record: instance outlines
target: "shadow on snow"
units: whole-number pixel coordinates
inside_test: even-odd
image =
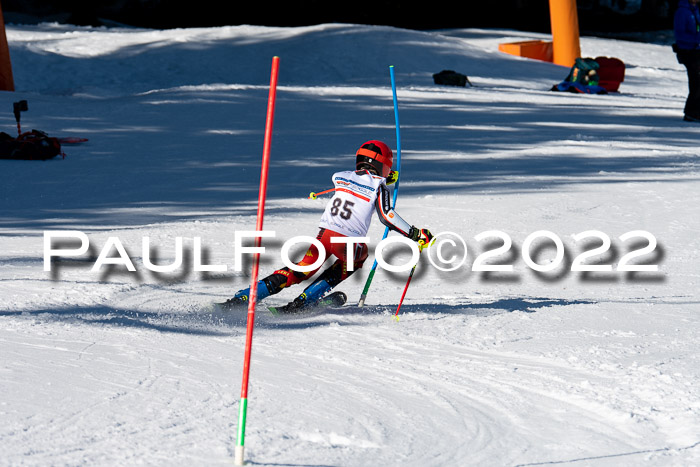
[[[206,305],[199,308],[193,307],[181,312],[141,311],[100,306],[75,307],[17,311],[0,311],[0,317],[25,317],[40,321],[54,321],[78,324],[162,332],[212,336],[244,335],[247,324],[247,309],[242,309],[223,312]],[[313,310],[303,314],[284,316],[273,316],[261,304],[256,311],[256,328],[289,330],[314,328],[340,322],[345,325],[370,325],[375,321],[370,317],[382,317],[393,320],[397,306],[347,306],[333,309]],[[483,316],[518,311],[530,313],[539,311],[548,307],[596,303],[592,301],[559,299],[538,297],[513,297],[485,303],[441,304],[403,304],[400,316],[407,320],[411,317],[442,317],[449,315]]]
[[[561,66],[516,60],[443,37],[421,42],[425,34],[386,28],[335,26],[320,29],[308,28],[289,39],[272,30],[247,44],[244,39],[201,39],[195,44],[162,43],[133,45],[90,60],[104,64],[107,75],[85,85],[102,89],[117,76],[148,92],[122,96],[84,96],[78,88],[68,93],[54,89],[50,99],[37,95],[41,108],[27,124],[54,134],[78,133],[91,139],[87,144],[66,149],[69,157],[40,163],[33,161],[2,161],[7,180],[0,188],[1,228],[40,229],[106,225],[123,227],[178,220],[243,216],[247,219],[255,215],[266,108],[268,70],[235,67],[249,56],[280,55],[284,57],[278,92],[267,199],[282,201],[268,213],[281,216],[319,207],[284,206],[284,200],[305,198],[309,192],[329,188],[332,172],[353,168],[355,148],[367,139],[383,139],[395,147],[395,127],[388,64],[395,59],[404,156],[401,169],[404,195],[557,190],[578,183],[650,182],[684,174],[699,162],[695,153],[697,128],[661,114],[643,99],[625,95],[589,96],[548,92],[548,87],[522,89],[510,76],[515,65],[533,83],[555,83],[563,79]],[[66,74],[74,73],[84,58],[53,57],[24,50],[16,60],[31,60],[33,73],[41,75],[41,67],[63,67]],[[430,74],[449,64],[456,69],[465,69],[477,84],[474,88],[460,89],[434,85]],[[159,74],[134,75],[141,67],[133,65],[171,59],[174,69],[185,64],[194,74],[168,73],[183,81],[159,82]],[[335,57],[326,41],[337,41],[368,50],[359,65],[347,57]],[[663,112],[682,114],[681,98],[667,100]],[[498,87],[479,85],[479,77],[507,80]],[[9,111],[0,117],[3,129],[14,126]],[[373,47],[378,34],[387,47]],[[124,62],[124,75],[112,73]],[[66,117],[69,108],[80,109]]]

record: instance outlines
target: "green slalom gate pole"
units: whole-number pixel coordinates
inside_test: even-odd
[[[235,465],[244,465],[244,450],[245,434],[248,400],[248,386],[255,314],[255,309],[257,297],[257,288],[260,254],[256,252],[254,256],[248,308],[245,355],[239,412],[237,444],[235,450]],[[279,57],[275,56],[272,60],[272,65],[264,142],[258,203],[256,231],[262,232],[268,176],[269,160],[274,114],[277,81],[279,65]],[[261,247],[261,237],[257,236],[255,242],[256,249]]]
[[[400,168],[401,154],[401,144],[399,119],[397,98],[395,78],[394,69],[394,65],[389,66],[390,72],[393,100],[396,130],[397,150],[397,158],[396,169],[398,173],[398,178],[394,185],[392,207],[396,207],[401,172]],[[378,263],[376,257],[367,279],[362,293],[358,303],[359,308],[363,306],[365,302],[367,294],[376,271]],[[389,228],[386,226],[382,239],[386,238],[389,232]]]

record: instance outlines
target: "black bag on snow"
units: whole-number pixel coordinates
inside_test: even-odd
[[[443,70],[439,73],[433,74],[433,77],[435,84],[457,86],[466,87],[467,82],[471,87],[472,85],[468,79],[466,75],[456,72],[452,70]]]
[[[58,139],[54,137],[50,137],[45,133],[38,130],[34,130],[20,134],[16,139],[5,132],[0,132],[0,159],[29,160],[48,160],[62,153],[60,143]]]

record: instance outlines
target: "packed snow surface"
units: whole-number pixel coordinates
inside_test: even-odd
[[[583,95],[549,91],[568,74],[568,68],[498,53],[498,43],[548,38],[537,34],[498,30],[411,31],[388,27],[331,24],[300,28],[236,27],[164,30],[36,25],[7,27],[16,91],[0,93],[0,125],[7,134],[17,134],[11,103],[26,98],[21,129],[39,128],[52,136],[81,136],[89,142],[62,147],[67,157],[44,162],[0,160],[0,465],[230,465],[235,456],[247,313],[214,311],[210,306],[250,283],[252,254],[236,261],[235,232],[254,231],[272,57],[281,57],[264,225],[277,236],[264,239],[260,275],[282,266],[281,247],[294,236],[314,236],[328,195],[309,201],[308,192],[329,189],[332,173],[353,168],[355,151],[364,141],[380,138],[396,150],[397,136],[389,67],[395,70],[402,153],[397,211],[406,221],[440,235],[440,242],[422,254],[397,321],[393,317],[409,273],[378,268],[364,307],[356,306],[385,228],[375,219],[370,230],[370,260],[339,288],[350,297],[345,307],[293,318],[273,318],[264,305],[291,301],[303,288],[298,285],[257,305],[251,365],[244,458],[253,465],[373,466],[700,465],[699,125],[681,121],[688,79],[668,46],[582,37],[582,55],[618,57],[627,65],[619,94]],[[45,264],[45,235],[55,230],[84,233],[89,245],[84,254],[68,256],[81,245],[77,237],[52,240],[48,247],[67,251]],[[431,74],[447,69],[468,75],[472,87],[435,86]],[[383,252],[390,264],[405,265],[411,258],[409,247],[393,243]],[[301,243],[290,249],[294,258],[304,253]],[[148,262],[175,270],[156,273]],[[477,270],[512,265],[512,271]]]

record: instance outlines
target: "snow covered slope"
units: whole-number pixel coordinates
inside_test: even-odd
[[[249,283],[249,267],[234,272],[234,231],[254,229],[271,56],[281,60],[265,228],[278,234],[267,241],[260,272],[265,275],[281,265],[280,246],[294,235],[314,235],[326,199],[307,200],[308,192],[328,189],[332,172],[352,167],[356,147],[370,138],[397,144],[388,66],[395,65],[403,150],[397,211],[409,222],[443,235],[442,258],[459,257],[462,238],[469,251],[463,265],[443,272],[423,254],[397,322],[392,318],[408,273],[377,272],[364,308],[355,307],[371,263],[339,287],[350,296],[346,308],[292,319],[272,318],[261,308],[256,318],[245,456],[255,465],[413,466],[502,465],[697,465],[700,461],[700,299],[698,295],[700,127],[681,121],[687,86],[685,73],[667,46],[582,37],[583,56],[615,56],[627,63],[626,78],[617,95],[587,96],[549,92],[569,72],[566,68],[498,53],[499,42],[543,38],[535,34],[495,30],[420,32],[393,28],[335,24],[301,28],[233,27],[162,31],[40,25],[7,27],[17,92],[0,94],[0,127],[14,135],[13,101],[27,99],[22,128],[90,138],[86,144],[63,147],[68,157],[44,162],[2,160],[0,191],[0,465],[229,465],[234,455],[246,316],[209,311],[207,304],[228,297]],[[44,231],[77,230],[86,234],[91,248],[82,256],[58,259],[44,272]],[[90,270],[111,236],[122,243],[137,271],[116,265]],[[154,273],[144,266],[143,237],[151,239],[146,251],[160,265],[174,261],[176,237],[183,238],[184,261],[174,273]],[[651,233],[658,245],[628,263],[658,265],[658,272],[619,271],[625,256],[650,244],[638,231]],[[445,68],[467,74],[474,88],[434,86],[431,75]],[[610,248],[583,261],[588,265],[610,265],[610,272],[571,271],[579,255],[601,246],[608,237]],[[201,239],[203,262],[226,267],[226,271],[194,272],[195,237]],[[514,266],[506,272],[473,271],[478,263]],[[268,303],[284,304],[300,291],[298,287],[268,299]],[[370,231],[372,252],[385,230],[376,220]],[[506,237],[513,246],[484,262],[482,254],[502,246]],[[391,261],[407,261],[408,251],[395,248]],[[554,245],[541,232],[561,240],[561,263]]]

